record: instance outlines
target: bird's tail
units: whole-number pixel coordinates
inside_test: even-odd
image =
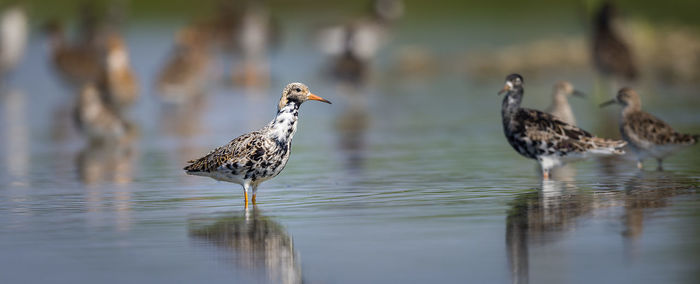
[[[691,134],[674,133],[672,137],[673,142],[675,142],[675,144],[688,145],[692,145],[697,144],[700,139],[700,135],[696,134],[695,135]]]
[[[606,155],[612,155],[610,154],[620,155],[625,154],[624,147],[627,143],[627,142],[620,140],[603,139],[603,138],[594,137],[589,141],[593,146],[588,152],[593,154]]]

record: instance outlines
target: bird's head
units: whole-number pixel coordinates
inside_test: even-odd
[[[278,110],[283,108],[286,105],[292,102],[300,105],[304,102],[310,100],[314,100],[324,102],[330,104],[331,102],[310,92],[307,86],[301,83],[295,82],[287,85],[284,89],[278,106]]]
[[[554,92],[555,96],[558,95],[563,95],[567,96],[572,95],[582,97],[586,96],[585,95],[585,94],[575,89],[571,83],[567,81],[558,81],[554,86]]]
[[[617,96],[613,99],[608,101],[601,104],[600,107],[604,107],[613,104],[619,104],[623,106],[636,105],[640,105],[640,99],[638,94],[632,89],[628,87],[624,87],[618,91]]]
[[[521,75],[517,74],[513,73],[515,74],[508,75],[506,78],[504,87],[498,93],[499,95],[505,92],[511,91],[512,90],[516,88],[521,88],[523,83],[523,79]]]

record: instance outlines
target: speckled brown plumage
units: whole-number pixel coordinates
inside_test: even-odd
[[[255,196],[259,183],[274,177],[280,173],[285,166],[289,158],[292,138],[295,133],[299,107],[305,100],[316,100],[331,103],[326,100],[310,93],[307,87],[300,83],[290,83],[284,90],[278,106],[278,110],[274,119],[266,126],[259,130],[242,135],[234,139],[226,145],[217,148],[201,158],[189,161],[189,165],[184,168],[187,174],[205,176],[218,180],[236,183],[244,187],[246,206],[248,202],[247,195],[249,189],[253,189],[253,203],[255,203]]]
[[[650,157],[657,159],[659,168],[661,168],[663,159],[683,146],[695,145],[698,141],[699,135],[685,134],[675,131],[671,126],[660,119],[646,112],[642,111],[641,106],[641,100],[638,94],[633,90],[629,88],[622,88],[618,93],[616,98],[603,104],[603,106],[615,103],[621,104],[623,106],[620,124],[620,131],[622,136],[629,144],[631,150],[636,154],[638,161],[638,167],[642,168],[642,162],[645,158]]]
[[[242,135],[234,139],[226,145],[217,148],[205,156],[195,160],[188,161],[189,165],[184,168],[188,174],[212,176],[211,177],[218,180],[228,181],[235,176],[242,176],[242,179],[248,179],[255,185],[263,181],[271,178],[277,175],[285,166],[290,153],[289,148],[292,140],[278,144],[276,140],[265,134],[268,130],[268,125],[263,129]]]
[[[563,164],[567,161],[585,157],[591,154],[607,155],[625,153],[622,149],[626,143],[622,141],[610,140],[597,137],[582,129],[564,122],[550,114],[535,110],[520,107],[524,91],[522,86],[523,80],[519,74],[511,74],[506,79],[506,84],[502,92],[507,92],[502,105],[502,120],[504,133],[510,145],[521,155],[538,161],[542,168],[544,178],[548,178],[550,169]]]

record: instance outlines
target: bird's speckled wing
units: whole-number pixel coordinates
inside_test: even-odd
[[[596,148],[605,147],[619,148],[626,144],[622,141],[616,141],[599,138],[582,129],[564,122],[550,114],[530,109],[521,109],[516,115],[515,120],[521,123],[520,127],[522,132],[521,140],[533,146],[539,154],[566,153],[578,152],[583,153]]]
[[[565,123],[553,115],[535,110],[527,109],[522,109],[517,114],[517,119],[523,123],[524,135],[534,142],[548,143],[553,144],[555,141],[558,149],[568,151],[575,151],[582,152],[588,149],[583,141],[594,137],[593,135],[586,131],[575,126]]]
[[[622,133],[630,140],[632,136],[636,139],[642,139],[657,145],[672,144],[693,144],[697,142],[696,136],[678,133],[669,125],[660,119],[648,113],[642,111],[639,111],[626,115],[621,128]],[[635,144],[643,141],[633,141]]]
[[[234,139],[226,145],[217,148],[205,156],[195,160],[188,161],[189,164],[183,169],[189,172],[209,172],[214,171],[220,167],[234,164],[244,166],[248,163],[248,161],[264,154],[263,148],[264,134],[260,131],[255,131],[240,136]]]

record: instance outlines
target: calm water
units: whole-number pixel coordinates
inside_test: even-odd
[[[468,75],[446,71],[420,79],[382,72],[392,69],[388,54],[376,67],[380,71],[369,86],[353,91],[337,87],[320,75],[323,60],[292,34],[270,60],[273,73],[270,89],[214,88],[203,105],[177,114],[161,107],[152,90],[154,75],[169,48],[171,29],[146,26],[128,33],[134,65],[145,91],[130,117],[141,126],[141,138],[127,150],[89,147],[75,132],[69,116],[74,95],[54,77],[47,63],[45,41],[35,36],[21,68],[2,89],[0,123],[0,277],[3,283],[53,282],[58,283],[92,282],[105,283],[144,282],[322,283],[467,283],[589,283],[661,283],[696,282],[700,274],[700,198],[696,193],[700,180],[700,147],[692,147],[666,161],[666,171],[637,170],[632,159],[588,160],[560,170],[553,181],[541,182],[534,162],[518,156],[506,143],[501,130],[498,92],[504,76],[475,84]],[[292,156],[282,175],[261,185],[257,206],[244,211],[242,192],[238,185],[185,175],[181,170],[186,160],[199,156],[245,132],[262,126],[272,118],[281,88],[290,81],[305,81],[313,92],[335,102],[331,105],[308,103],[303,106]],[[700,100],[694,94],[671,88],[666,92],[651,88],[659,96],[643,98],[648,109],[683,131],[700,133]],[[583,91],[594,90],[593,77],[583,74],[566,74],[529,80],[526,73],[526,105],[543,109],[548,103],[550,86],[557,79],[569,79]],[[572,100],[581,126],[602,133],[606,124],[594,99]],[[437,47],[457,51],[462,43]],[[420,35],[432,41],[438,35]],[[400,35],[396,42],[408,41]]]

